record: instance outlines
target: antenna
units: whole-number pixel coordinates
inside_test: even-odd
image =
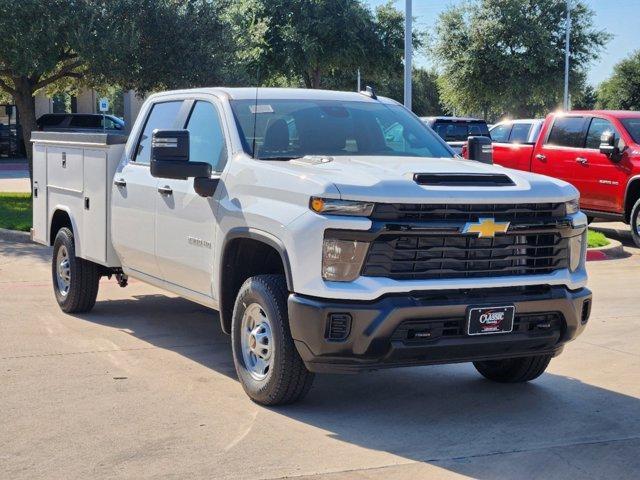
[[[369,97],[375,100],[377,99],[377,96],[373,87],[372,87],[368,85],[365,87],[365,91],[362,91],[358,92]]]
[[[256,89],[255,93],[254,116],[253,134],[252,147],[252,158],[256,160],[256,128],[257,124],[258,102],[258,92],[260,81],[260,68],[258,65],[257,72]]]

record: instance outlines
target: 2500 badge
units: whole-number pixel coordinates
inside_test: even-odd
[[[498,306],[496,307],[479,307],[469,309],[467,319],[468,323],[468,327],[467,331],[468,335],[480,335],[500,333],[507,333],[512,331],[515,313],[515,306]]]

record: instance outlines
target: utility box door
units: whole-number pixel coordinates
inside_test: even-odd
[[[33,154],[33,189],[32,193],[33,205],[33,221],[32,238],[35,242],[47,244],[48,240],[47,201],[47,150],[45,145],[34,145]]]
[[[83,155],[82,148],[50,147],[47,148],[47,168],[48,185],[55,188],[72,192],[81,193],[83,189]]]
[[[111,184],[107,169],[107,151],[103,149],[90,149],[84,148],[84,171],[83,212],[83,224],[85,228],[82,231],[83,258],[102,264],[107,262],[107,186]]]

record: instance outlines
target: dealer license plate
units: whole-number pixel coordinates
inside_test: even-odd
[[[495,307],[486,307],[470,308],[467,317],[467,331],[468,335],[482,335],[512,332],[515,313],[515,306],[497,306]]]

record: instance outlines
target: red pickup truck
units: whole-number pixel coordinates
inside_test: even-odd
[[[508,167],[542,174],[571,182],[581,193],[580,207],[588,216],[620,220],[630,224],[633,240],[640,248],[640,112],[628,111],[597,111],[593,110],[550,114],[545,120],[518,120],[499,123],[491,129],[494,163]]]

